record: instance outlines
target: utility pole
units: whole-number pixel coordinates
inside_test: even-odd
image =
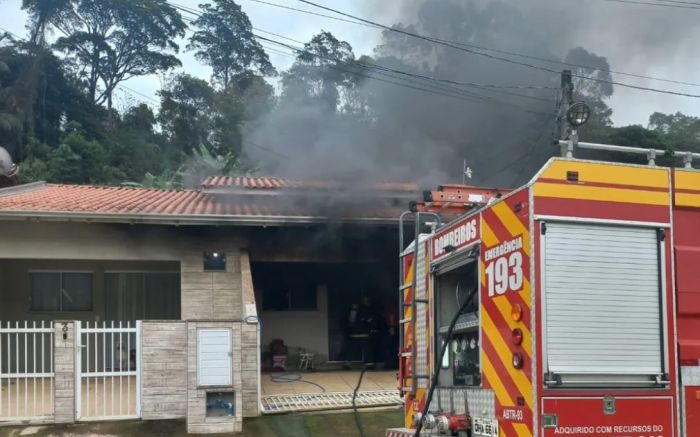
[[[561,74],[561,85],[562,99],[558,114],[559,126],[559,140],[568,140],[568,144],[561,145],[561,155],[565,157],[573,157],[573,150],[577,142],[577,131],[569,123],[567,117],[567,113],[573,101],[573,89],[572,74],[571,70],[563,70]]]

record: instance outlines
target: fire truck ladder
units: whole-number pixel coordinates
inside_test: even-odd
[[[399,218],[399,257],[400,261],[399,296],[399,312],[401,316],[399,329],[400,341],[400,361],[410,357],[410,386],[406,385],[403,375],[401,375],[401,397],[408,391],[412,397],[416,395],[418,379],[430,379],[430,374],[417,374],[417,368],[416,363],[418,354],[416,337],[417,311],[418,305],[426,305],[430,302],[427,298],[417,299],[416,294],[419,243],[422,218],[427,216],[433,218],[435,225],[441,224],[441,218],[437,213],[415,211],[406,211]],[[409,215],[414,219],[413,258],[413,269],[410,282],[404,284],[405,274],[404,269],[403,254],[406,249],[404,237],[404,222]],[[404,325],[409,325],[411,332],[411,346],[410,351],[406,351],[404,333]],[[409,302],[405,302],[405,293],[407,289],[411,289]],[[405,318],[405,311],[407,307],[411,308],[411,318]]]

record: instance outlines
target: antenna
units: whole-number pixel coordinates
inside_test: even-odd
[[[467,164],[467,160],[464,160],[463,163],[462,181],[462,185],[466,185],[466,178],[472,179],[472,170]]]

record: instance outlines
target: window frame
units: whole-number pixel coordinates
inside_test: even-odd
[[[55,269],[29,269],[27,272],[29,278],[28,297],[28,312],[31,313],[43,314],[66,313],[86,313],[93,312],[95,307],[95,272],[91,270]],[[63,296],[61,292],[63,285],[63,274],[85,274],[90,275],[91,282],[90,293],[90,308],[83,310],[63,310]],[[61,288],[57,291],[59,292],[58,299],[59,308],[55,310],[37,310],[33,309],[32,294],[33,289],[32,288],[33,284],[32,279],[33,274],[59,274],[59,285]]]
[[[109,274],[136,274],[140,275],[140,278],[143,285],[143,293],[141,297],[141,304],[144,309],[144,320],[162,320],[160,319],[149,319],[146,313],[148,309],[146,306],[147,297],[146,276],[150,274],[161,274],[178,275],[179,277],[180,287],[178,292],[181,296],[182,290],[182,280],[181,271],[177,270],[155,270],[151,269],[147,270],[127,269],[111,269],[109,270],[104,270],[103,273],[105,276]],[[177,319],[163,319],[166,320],[180,320],[182,316],[182,305],[181,298],[180,296],[180,317]],[[105,305],[107,305],[107,292],[106,279],[105,282],[104,292],[105,296]],[[105,307],[105,314],[107,312]]]
[[[314,298],[314,304],[312,308],[297,308],[292,305],[294,299],[293,295],[295,291],[295,288],[290,289],[286,301],[286,306],[283,308],[272,308],[266,307],[265,300],[266,302],[265,296],[267,289],[263,288],[262,293],[262,311],[279,312],[315,312],[319,311],[319,284],[314,284],[313,290]]]

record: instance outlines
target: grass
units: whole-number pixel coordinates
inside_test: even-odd
[[[244,420],[242,433],[235,435],[242,437],[321,437],[329,436],[352,437],[359,436],[353,413],[349,412],[326,412],[328,413],[277,415],[264,416]],[[95,423],[83,423],[68,425],[34,426],[0,428],[0,436],[14,437],[19,436],[49,437],[58,436],[183,436],[187,436],[185,422],[181,420],[171,420],[167,421],[118,421]],[[386,428],[399,427],[403,424],[403,412],[401,408],[393,410],[365,411],[360,413],[361,421],[367,437],[384,437]]]

